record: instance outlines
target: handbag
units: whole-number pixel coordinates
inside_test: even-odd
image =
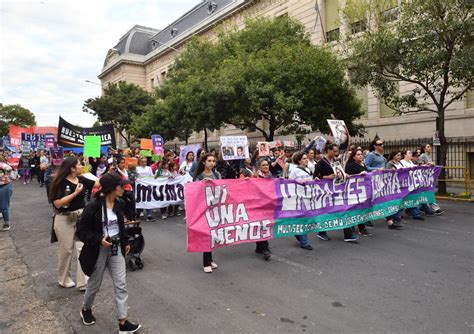
[[[51,230],[50,241],[52,243],[58,242],[57,236],[54,229],[54,222],[56,214],[54,214],[52,220]]]

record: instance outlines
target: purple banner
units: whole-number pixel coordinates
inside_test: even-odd
[[[163,138],[159,135],[153,135],[151,136],[152,142],[153,151],[154,155],[164,156],[164,142]]]

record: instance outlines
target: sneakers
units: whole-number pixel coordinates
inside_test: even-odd
[[[212,267],[210,266],[205,266],[207,267],[203,267],[203,271],[206,273],[212,273]]]
[[[321,235],[321,234],[318,233],[317,236],[319,238],[322,240],[326,241],[330,241],[331,240],[329,236],[326,234]]]
[[[153,222],[156,220],[152,217],[147,217],[146,221],[149,222]]]
[[[211,268],[213,269],[217,269],[218,267],[218,266],[215,262],[211,262]]]
[[[425,220],[424,218],[420,216],[415,216],[417,217],[411,217],[415,220],[422,221],[426,221]]]
[[[182,214],[179,210],[176,214],[176,216],[179,216],[177,217],[182,216]]]
[[[61,283],[59,280],[58,283],[59,285],[64,288],[71,288],[75,287],[75,285],[74,281],[72,281],[69,277],[65,283]]]
[[[443,210],[439,209],[437,210],[436,210],[434,214],[437,215],[441,215],[445,212]]]
[[[353,234],[353,235],[348,238],[344,238],[344,241],[347,242],[357,242],[359,238],[359,237]]]
[[[313,250],[313,247],[311,245],[307,245],[305,246],[299,246],[303,249],[308,250]]]
[[[373,223],[369,221],[370,222],[366,222],[365,225],[366,227],[373,228],[374,227]]]
[[[403,226],[400,224],[396,222],[392,223],[394,224],[388,225],[389,230],[390,229],[397,230],[399,230],[403,229]]]
[[[365,229],[364,230],[360,230],[359,233],[359,234],[363,236],[368,237],[372,236],[372,234],[368,231]]]
[[[255,252],[258,253],[263,254],[265,262],[266,261],[270,261],[271,257],[271,251],[268,249],[256,249]]]
[[[11,229],[9,222],[4,222],[3,225],[2,231],[3,229],[3,231],[7,231]]]
[[[96,320],[92,313],[92,311],[91,309],[87,310],[82,309],[80,313],[80,315],[85,326],[86,325],[94,325]]]
[[[141,326],[142,325],[130,323],[127,319],[123,325],[119,323],[119,334],[123,334],[134,333],[138,331],[141,327]]]
[[[163,220],[168,218],[169,217],[165,214],[162,214],[161,217]]]

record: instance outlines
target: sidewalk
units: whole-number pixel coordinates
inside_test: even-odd
[[[11,333],[67,333],[71,331],[64,327],[59,318],[54,315],[50,310],[47,303],[35,296],[32,284],[32,277],[28,274],[28,269],[9,232],[0,232],[0,261],[1,265],[0,278],[0,284],[2,287],[0,290],[0,332]]]

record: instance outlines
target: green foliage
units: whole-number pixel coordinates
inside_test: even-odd
[[[112,123],[126,141],[130,146],[130,133],[133,116],[140,115],[144,112],[146,107],[155,103],[153,97],[147,92],[137,85],[124,82],[116,84],[110,84],[103,92],[102,96],[86,100],[83,107],[83,111],[90,113],[98,117],[98,121],[102,123]]]
[[[361,132],[361,126],[353,123],[361,115],[360,105],[345,79],[343,69],[334,55],[328,50],[312,45],[302,25],[294,20],[284,17],[273,19],[257,19],[246,22],[246,28],[239,31],[221,32],[216,42],[194,39],[177,60],[165,83],[157,90],[157,97],[161,102],[147,111],[148,115],[141,118],[135,118],[135,124],[162,117],[162,121],[175,129],[180,129],[178,136],[188,137],[191,131],[214,130],[219,128],[224,124],[231,124],[243,129],[255,126],[267,140],[272,140],[277,131],[284,133],[307,133],[309,129],[329,132],[326,119],[333,118],[345,120],[353,134]],[[141,134],[144,129],[134,125],[134,131]],[[158,129],[161,124],[153,123],[152,129]],[[268,126],[257,126],[262,119]]]
[[[16,125],[22,127],[35,126],[36,122],[34,114],[29,110],[25,108],[18,104],[10,105],[4,105],[0,102],[0,136],[8,135],[10,125]]]

